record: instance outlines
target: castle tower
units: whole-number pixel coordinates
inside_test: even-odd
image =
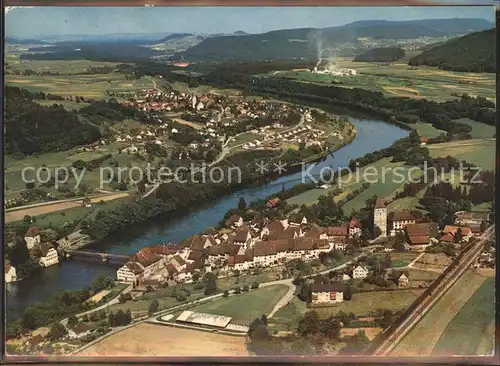
[[[381,236],[387,236],[387,209],[383,201],[379,198],[377,198],[377,199],[374,206],[374,232],[375,234],[375,229],[378,225],[381,231]]]

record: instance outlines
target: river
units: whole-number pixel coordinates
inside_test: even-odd
[[[289,188],[302,182],[302,172],[286,175],[260,186],[247,186],[210,202],[203,202],[182,215],[175,215],[154,220],[138,228],[129,229],[125,232],[120,232],[112,236],[104,242],[89,249],[118,254],[133,254],[143,247],[155,244],[172,242],[177,243],[191,235],[199,233],[206,227],[215,226],[229,209],[236,207],[239,199],[243,196],[247,203],[266,197],[281,190],[283,186]],[[26,307],[47,299],[56,291],[84,288],[100,272],[112,275],[116,274],[116,268],[109,265],[73,260],[67,260],[58,265],[37,271],[28,278],[16,283],[7,284],[7,294],[6,298],[7,310],[7,319],[11,321],[16,319]],[[309,172],[318,173],[322,167],[330,167],[334,169],[347,166],[350,160],[392,145],[395,141],[408,135],[408,131],[404,130],[397,126],[379,120],[348,117],[356,127],[357,135],[351,144],[342,148],[315,165]]]

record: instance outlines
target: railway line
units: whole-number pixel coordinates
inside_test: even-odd
[[[375,340],[374,345],[368,351],[369,354],[380,356],[389,356],[396,346],[426,314],[431,308],[441,297],[461,276],[473,263],[482,250],[486,241],[494,234],[495,227],[492,225],[478,238],[472,241],[459,255],[432,285],[415,302],[395,323],[394,325],[381,334],[379,343]]]

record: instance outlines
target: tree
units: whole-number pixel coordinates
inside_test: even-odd
[[[483,232],[486,230],[487,226],[487,225],[486,221],[482,221],[480,227],[480,231]]]
[[[138,183],[137,188],[138,186],[138,191],[140,194],[144,194],[146,190],[146,186],[144,181],[142,180]]]
[[[349,284],[348,283],[345,287],[343,296],[344,300],[349,301],[352,299],[352,286]]]
[[[259,283],[255,281],[255,282],[252,283],[251,288],[253,289],[257,289],[259,287]]]
[[[28,223],[28,224],[32,222],[32,217],[29,215],[24,215],[23,221],[26,223]]]
[[[148,310],[148,314],[151,316],[153,314],[158,311],[159,307],[159,305],[158,300],[154,299],[151,303]]]
[[[456,232],[455,237],[454,239],[455,243],[461,243],[463,239],[462,233],[462,229],[459,227]]]
[[[405,238],[404,234],[400,232],[398,232],[394,238],[394,242],[393,247],[394,251],[398,252],[402,252],[406,251],[405,244],[406,241]]]
[[[59,339],[63,337],[66,333],[66,329],[63,325],[58,322],[54,322],[56,323],[53,323],[48,334],[48,338],[52,341],[58,340]]]
[[[228,297],[229,295],[229,291],[227,290],[226,289],[223,293],[223,297]]]
[[[216,293],[218,289],[217,290],[217,285],[215,275],[208,273],[205,277],[205,290],[204,292],[205,296],[211,295]],[[211,275],[212,276],[207,276],[207,275]]]
[[[73,315],[69,317],[68,320],[67,325],[68,323],[68,327],[73,328],[78,322],[78,320],[75,315]]]
[[[299,322],[297,330],[300,335],[304,337],[309,335],[313,335],[319,332],[319,319],[318,315],[316,311],[308,311]]]
[[[13,266],[16,267],[25,263],[30,259],[30,255],[25,239],[19,236],[14,239],[14,245],[11,251],[10,256],[10,261]]]
[[[246,210],[247,206],[245,199],[242,197],[240,197],[238,204],[238,210],[241,211],[242,211]]]
[[[344,340],[346,345],[338,354],[354,355],[358,355],[362,353],[370,342],[364,331],[359,331],[355,336],[349,337]]]

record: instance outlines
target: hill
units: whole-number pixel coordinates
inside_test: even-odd
[[[372,49],[368,51],[358,55],[355,57],[354,61],[373,62],[391,62],[399,60],[405,57],[405,52],[402,48],[394,47],[388,47],[384,48],[378,48]]]
[[[468,72],[484,72],[495,73],[495,29],[489,29],[489,30],[473,33],[459,38],[453,39],[440,46],[434,47],[409,60],[409,65],[414,66],[424,65],[437,67],[446,70]]]
[[[432,48],[436,48],[434,47],[440,46],[446,43],[447,42],[443,41],[441,42],[437,42],[423,45],[423,46],[417,49],[420,51],[426,51],[431,49]]]
[[[45,45],[50,43],[33,39],[18,39],[10,37],[6,37],[5,42],[6,44],[10,44],[29,45]]]
[[[191,33],[174,33],[160,40],[154,42],[156,43],[160,43],[167,42],[172,40],[176,40],[184,38],[184,37],[193,36],[193,34]]]
[[[234,35],[216,36],[207,39],[185,51],[176,54],[177,57],[194,60],[205,59],[222,60],[226,59],[255,60],[296,58],[312,58],[317,57],[319,44],[323,47],[333,47],[341,43],[350,42],[357,45],[360,38],[383,40],[388,39],[415,39],[419,37],[438,37],[463,34],[470,30],[475,31],[487,29],[494,24],[482,19],[439,19],[437,20],[398,21],[366,21],[356,22],[341,26],[320,29],[312,28],[289,29],[272,31],[260,34],[248,34],[244,37]]]
[[[61,105],[46,107],[33,102],[33,95],[25,90],[19,88],[7,86],[5,90],[5,151],[8,153],[25,155],[53,151],[62,151],[80,145],[91,143],[99,139],[101,135],[99,128],[83,119],[78,114],[66,111]]]

